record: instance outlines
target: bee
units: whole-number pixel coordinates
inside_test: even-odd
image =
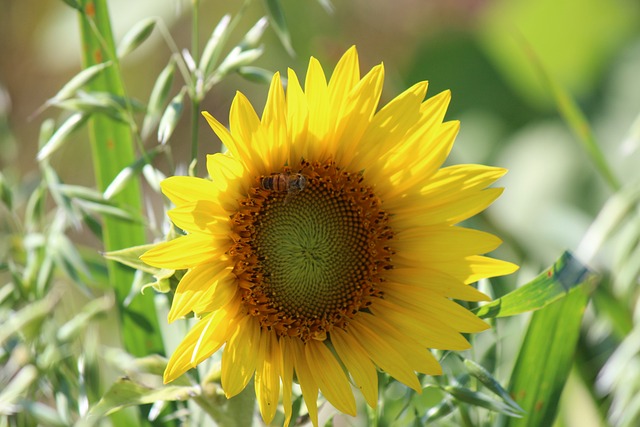
[[[304,190],[307,183],[306,177],[300,173],[293,173],[285,172],[262,177],[260,180],[260,185],[262,189],[279,193],[288,193],[285,199],[285,203],[293,196]]]

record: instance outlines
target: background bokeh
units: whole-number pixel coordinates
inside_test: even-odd
[[[507,190],[483,217],[483,225],[506,240],[498,256],[523,265],[520,273],[505,286],[528,281],[567,249],[578,249],[603,204],[613,195],[565,121],[559,115],[552,93],[536,69],[539,64],[570,93],[584,112],[610,165],[623,186],[636,184],[640,178],[640,3],[636,0],[372,0],[334,1],[330,11],[325,3],[309,0],[282,0],[295,54],[292,58],[273,32],[267,31],[263,39],[265,54],[254,64],[270,70],[285,72],[288,66],[302,72],[312,54],[329,69],[349,46],[357,44],[363,71],[382,61],[385,65],[384,103],[417,81],[430,80],[429,95],[450,88],[453,96],[447,119],[462,120],[461,132],[449,162],[489,164],[509,168],[510,172],[500,183]],[[46,117],[61,118],[63,113],[51,108],[35,116],[39,107],[80,70],[81,49],[76,12],[60,1],[0,0],[0,166],[5,177],[16,190],[14,197],[25,200],[37,182],[40,171],[35,160],[40,122]],[[612,326],[591,307],[581,345],[586,346],[585,363],[593,363],[591,383],[570,385],[564,397],[572,402],[564,407],[567,425],[588,426],[583,414],[589,414],[591,425],[606,423],[596,409],[611,390],[596,389],[596,375],[623,337],[609,342]],[[116,41],[141,18],[159,16],[180,49],[191,47],[190,1],[182,0],[114,0],[109,2]],[[620,235],[589,261],[591,267],[602,272],[614,298],[620,299],[631,323],[636,309],[640,250],[620,255]],[[128,95],[146,102],[156,78],[172,53],[159,31],[121,63]],[[90,186],[94,182],[90,149],[85,132],[80,131],[51,160],[64,182]],[[201,106],[225,123],[232,98],[238,89],[260,110],[268,87],[233,75],[211,91]],[[200,34],[203,45],[222,15],[236,12],[241,2],[201,1]],[[190,156],[189,106],[171,141],[175,161],[185,168]],[[266,12],[261,1],[252,2],[236,34],[237,41]],[[221,145],[202,119],[200,133],[200,161],[207,152],[219,151]],[[634,266],[620,285],[615,279],[621,256]],[[97,246],[90,236],[79,233],[78,239]]]

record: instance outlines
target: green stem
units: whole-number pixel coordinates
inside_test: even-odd
[[[198,158],[198,145],[199,115],[201,96],[202,96],[200,87],[202,86],[203,76],[199,75],[199,67],[197,67],[192,80],[191,97],[191,163],[193,166],[193,173],[197,176],[198,167],[197,163],[192,162]],[[192,47],[191,53],[195,63],[199,64],[199,26],[198,22],[199,10],[199,0],[193,0]]]
[[[133,280],[133,270],[111,261],[107,261],[110,283],[115,292],[122,324],[122,336],[126,350],[136,356],[143,356],[152,353],[163,353],[163,346],[158,326],[152,294],[138,295],[126,306],[124,302],[130,291]],[[79,15],[81,33],[83,44],[83,64],[84,68],[109,60],[117,66],[107,68],[91,83],[90,90],[102,91],[121,96],[126,96],[118,66],[106,0],[86,0]],[[89,122],[90,139],[96,183],[100,191],[104,191],[117,174],[135,161],[134,148],[135,143],[130,127],[126,124],[115,121],[104,115],[94,113]],[[104,217],[103,224],[104,250],[109,251],[139,245],[145,243],[145,231],[142,224],[124,221],[116,218]],[[114,201],[121,206],[134,212],[141,212],[141,192],[139,180],[131,180],[127,187],[114,197]]]

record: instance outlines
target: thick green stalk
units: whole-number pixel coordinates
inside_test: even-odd
[[[111,261],[107,261],[110,283],[115,291],[122,324],[122,336],[126,350],[135,356],[143,356],[152,353],[163,353],[162,340],[159,331],[152,294],[136,295],[126,307],[125,300],[129,294],[133,279],[133,270]],[[83,44],[83,68],[107,61],[112,61],[112,66],[108,67],[96,78],[91,82],[90,89],[96,91],[102,91],[121,96],[125,94],[115,50],[106,0],[85,0],[80,15],[80,27]],[[94,114],[89,121],[90,138],[96,182],[99,190],[104,191],[117,174],[124,168],[134,162],[134,140],[129,125],[114,120],[102,114]],[[103,238],[105,251],[111,251],[145,243],[145,231],[142,224],[135,223],[104,216]],[[114,200],[121,206],[134,212],[141,212],[141,198],[140,183],[136,180],[131,180],[125,189],[115,196]]]
[[[192,139],[191,146],[191,161],[198,159],[198,135],[200,115],[199,113],[201,97],[198,87],[198,81],[193,81],[191,89],[191,135]],[[193,17],[192,32],[192,56],[196,64],[200,62],[199,47],[199,0],[192,0],[193,3],[192,8]],[[196,176],[197,174],[198,166],[196,162],[193,171]],[[195,79],[202,79],[205,77],[197,75],[194,75]]]

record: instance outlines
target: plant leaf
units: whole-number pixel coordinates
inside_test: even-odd
[[[147,18],[137,23],[125,34],[117,48],[117,54],[120,59],[134,50],[144,42],[150,35],[155,27],[157,20],[156,18]]]
[[[562,298],[573,288],[586,281],[594,280],[597,276],[586,267],[569,252],[565,252],[553,265],[530,282],[500,298],[475,310],[475,314],[482,318],[506,317],[540,309]]]
[[[129,406],[134,406],[153,403],[160,401],[184,401],[201,394],[200,388],[191,386],[170,386],[152,387],[137,383],[126,377],[122,377],[114,383],[101,399],[89,412],[84,424],[91,424],[103,416]]]
[[[280,0],[264,0],[265,5],[270,23],[276,34],[280,40],[283,46],[289,55],[295,56],[295,52],[292,46],[290,34],[288,28],[281,5]]]
[[[583,284],[574,288],[562,299],[533,314],[511,376],[510,393],[522,408],[526,411],[526,415],[519,419],[499,416],[497,425],[505,427],[524,426],[550,426],[554,424],[561,393],[572,366],[582,318],[591,290],[589,276]]]

